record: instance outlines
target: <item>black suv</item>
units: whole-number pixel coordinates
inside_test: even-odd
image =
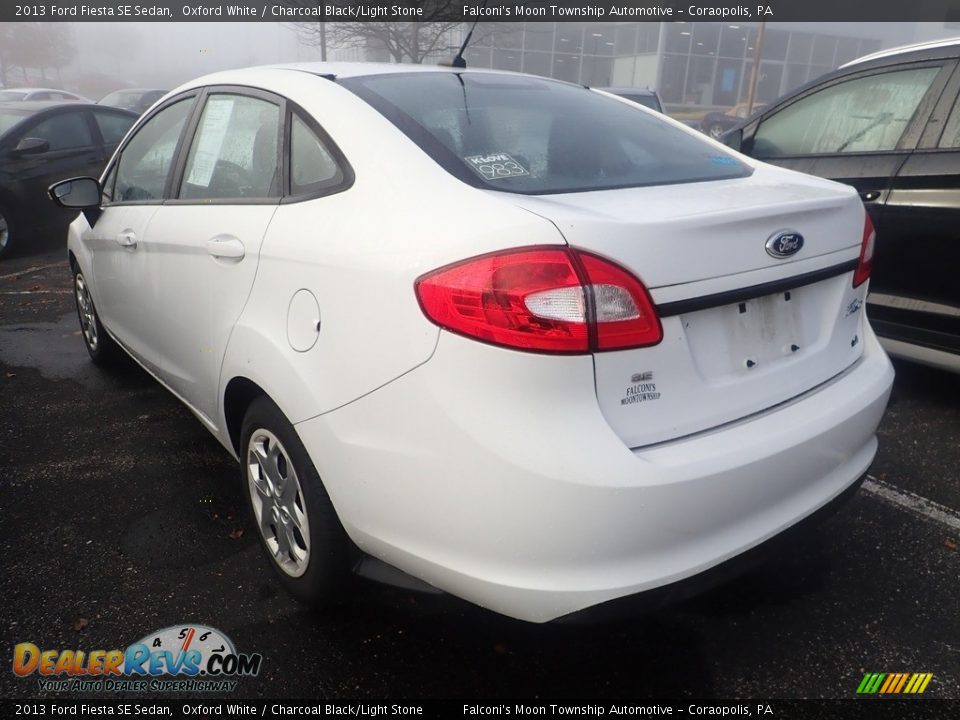
[[[759,160],[846,183],[857,188],[877,231],[877,253],[867,301],[871,323],[890,354],[960,372],[960,282],[957,278],[960,253],[960,38],[881,52],[853,61],[778,100],[723,138],[728,145]]]

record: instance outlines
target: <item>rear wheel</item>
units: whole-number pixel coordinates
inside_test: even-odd
[[[104,366],[114,361],[119,353],[116,344],[103,328],[96,310],[85,279],[81,271],[75,267],[74,272],[74,293],[81,332],[86,348],[93,362],[98,365]]]
[[[245,416],[241,438],[241,463],[245,496],[263,548],[271,565],[288,591],[299,599],[312,604],[329,604],[341,598],[347,586],[348,539],[321,480],[294,428],[275,404],[262,396],[252,403]]]
[[[12,216],[6,208],[0,205],[0,259],[10,254],[13,242],[16,236],[14,229],[14,222]]]

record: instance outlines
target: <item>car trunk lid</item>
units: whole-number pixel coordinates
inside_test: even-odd
[[[852,279],[863,231],[864,211],[856,194],[841,185],[761,166],[747,179],[542,196],[510,196],[517,204],[553,222],[570,245],[607,257],[637,275],[649,289],[663,324],[664,338],[657,346],[595,354],[597,399],[609,423],[630,447],[644,446],[700,432],[757,413],[795,397],[839,374],[861,355],[863,287],[853,288]],[[766,246],[782,235],[802,235],[802,248],[784,257],[775,257]],[[787,251],[798,241],[788,236]]]

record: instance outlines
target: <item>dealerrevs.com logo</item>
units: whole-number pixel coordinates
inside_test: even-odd
[[[166,628],[146,636],[123,650],[42,649],[31,642],[18,643],[14,649],[13,672],[22,678],[37,674],[40,691],[93,692],[178,692],[191,691],[228,692],[234,690],[239,678],[256,676],[260,671],[263,659],[261,654],[238,653],[232,641],[223,633],[211,627],[185,624]]]

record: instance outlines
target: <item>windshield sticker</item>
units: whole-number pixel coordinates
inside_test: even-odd
[[[516,160],[506,153],[495,153],[486,155],[476,155],[463,157],[469,166],[486,180],[495,180],[528,175],[528,171]]]

